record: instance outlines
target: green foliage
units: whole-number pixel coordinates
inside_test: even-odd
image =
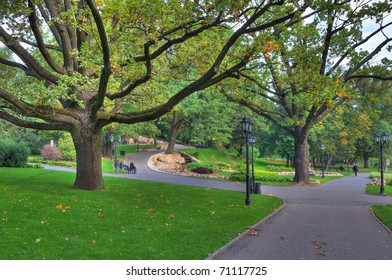
[[[281,176],[263,172],[255,172],[255,181],[262,182],[293,182],[293,176]],[[230,179],[232,181],[238,181],[242,182],[246,180],[245,173],[241,172],[239,172],[231,174]]]
[[[277,172],[293,171],[293,169],[291,168],[286,167],[282,166],[272,165],[267,165],[266,168],[268,171]]]
[[[63,156],[63,159],[69,161],[75,161],[76,159],[76,153],[71,135],[69,133],[65,133],[59,140],[58,143],[58,147],[60,150]]]
[[[387,183],[388,185],[392,185],[392,174],[390,173],[384,173],[384,179]],[[380,172],[371,172],[369,176],[369,178],[380,178]]]
[[[74,162],[70,162],[58,161],[42,159],[34,158],[30,158],[29,161],[30,163],[39,164],[43,164],[57,166],[66,167],[70,167],[74,168],[76,167],[76,163]]]
[[[23,144],[19,143],[19,144],[13,142],[9,140],[6,140],[0,139],[0,166],[9,167],[25,167],[27,164],[27,160],[30,153],[29,149]]]

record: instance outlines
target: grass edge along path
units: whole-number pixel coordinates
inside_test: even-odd
[[[146,260],[163,259],[203,259],[260,220],[267,216],[282,205],[283,201],[275,197],[256,195],[252,196],[252,207],[244,207],[245,194],[241,192],[226,191],[116,178],[105,177],[106,190],[93,192],[75,190],[71,188],[74,177],[72,173],[26,168],[22,169],[8,168],[0,168],[0,233],[2,237],[0,243],[0,259],[57,259],[89,259],[93,260],[104,259],[142,259]]]
[[[375,215],[383,224],[383,225],[387,227],[392,234],[392,205],[374,205],[373,207],[372,205],[372,210]]]

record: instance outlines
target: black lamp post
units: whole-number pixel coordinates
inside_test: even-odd
[[[241,120],[241,127],[245,135],[246,149],[246,198],[245,205],[247,206],[251,206],[250,193],[251,193],[250,186],[249,166],[249,136],[252,131],[253,124],[251,120],[249,118],[245,117]]]
[[[320,147],[322,151],[322,178],[326,177],[325,176],[324,171],[324,165],[325,157],[324,159],[325,145],[323,144],[322,143]]]
[[[385,132],[384,131],[381,135],[377,133],[374,138],[375,142],[379,145],[380,153],[380,173],[381,177],[380,194],[383,195],[384,195],[384,176],[383,157],[383,146],[388,140],[388,134]]]
[[[249,137],[249,145],[250,143],[252,148],[251,159],[251,164],[252,168],[251,173],[251,192],[254,193],[255,193],[255,183],[254,166],[254,146],[256,142],[256,137],[252,134],[250,134]]]
[[[113,146],[114,138],[113,134],[111,134],[109,138],[110,138],[111,146],[111,156],[110,160],[112,161],[113,160],[114,150]]]

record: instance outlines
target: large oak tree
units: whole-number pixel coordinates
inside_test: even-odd
[[[300,184],[309,184],[309,151],[308,136],[313,127],[336,108],[357,95],[356,88],[358,80],[367,78],[384,80],[391,79],[390,72],[386,71],[378,75],[368,74],[367,69],[376,63],[383,66],[386,70],[391,67],[389,59],[381,60],[377,55],[383,50],[391,50],[392,34],[391,35],[392,19],[390,15],[392,4],[388,1],[316,1],[307,14],[276,26],[272,31],[255,34],[254,41],[259,46],[260,57],[238,73],[243,78],[241,83],[236,83],[235,88],[225,87],[228,99],[246,106],[256,113],[273,122],[293,136],[295,145],[294,152],[295,181]]]
[[[77,171],[74,188],[88,190],[100,190],[104,188],[101,166],[102,128],[111,123],[133,124],[154,119],[167,113],[184,98],[232,76],[244,67],[253,54],[253,48],[246,47],[253,33],[262,32],[291,19],[305,9],[294,1],[275,0],[263,1],[213,1],[106,0],[6,0],[0,3],[0,47],[10,50],[13,56],[0,56],[0,70],[8,68],[18,69],[18,74],[0,85],[0,118],[23,127],[39,129],[68,131],[72,136],[77,156]],[[159,85],[172,83],[175,78],[174,71],[179,64],[181,69],[190,64],[197,75],[184,86],[175,92],[160,91]]]

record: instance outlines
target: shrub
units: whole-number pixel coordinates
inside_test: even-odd
[[[277,172],[286,172],[293,171],[293,168],[286,167],[282,166],[271,165],[267,165],[266,168],[268,171]]]
[[[0,140],[0,166],[9,167],[25,167],[27,164],[27,160],[30,153],[29,149],[24,145],[19,143],[19,144],[14,143],[14,142],[6,140]]]
[[[59,139],[58,143],[58,147],[62,154],[62,158],[65,160],[70,161],[75,161],[76,159],[76,153],[71,135],[68,133]]]
[[[191,170],[191,171],[198,174],[212,174],[213,172],[213,170],[208,168],[202,167],[198,167]]]
[[[214,170],[216,169],[216,165],[212,163],[206,162],[205,163],[199,162],[192,162],[187,165],[187,170],[189,170],[193,172],[193,169],[200,168],[205,168],[209,169]]]
[[[283,176],[268,174],[261,174],[255,173],[255,179],[256,181],[265,182],[293,182],[293,176]],[[245,174],[243,173],[234,173],[230,176],[230,180],[233,181],[245,181]]]
[[[48,160],[52,160],[56,161],[62,159],[62,155],[61,151],[57,148],[49,144],[43,147],[40,152],[43,159]]]
[[[218,168],[222,170],[222,169],[226,169],[226,170],[231,168],[231,165],[229,163],[223,162],[215,162],[215,164]]]

